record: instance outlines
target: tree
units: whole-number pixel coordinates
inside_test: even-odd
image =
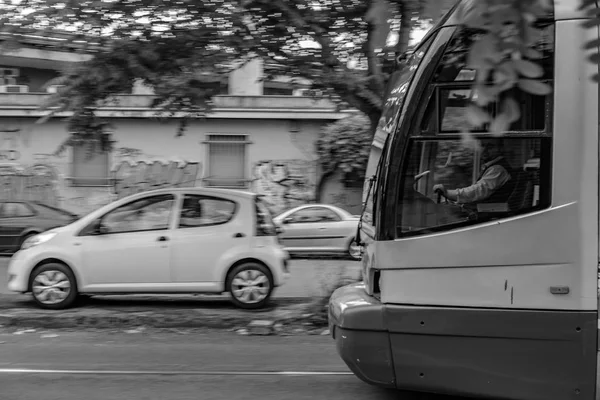
[[[69,120],[69,131],[78,132],[73,138],[111,146],[102,134],[108,126],[96,118],[94,110],[113,95],[128,90],[137,78],[154,87],[157,96],[153,104],[164,116],[177,112],[183,113],[181,134],[189,118],[202,117],[208,112],[221,75],[252,57],[263,57],[278,66],[273,73],[306,78],[332,98],[342,101],[364,113],[374,129],[381,113],[383,93],[388,77],[386,61],[406,51],[410,30],[418,21],[430,18],[433,9],[447,9],[457,0],[113,0],[23,0],[17,5],[1,3],[0,25],[3,31],[28,30],[43,35],[62,29],[77,30],[70,41],[83,40],[95,51],[94,59],[66,72],[61,81],[69,86],[52,98],[48,106],[58,106],[57,111],[74,111]],[[463,27],[479,32],[466,61],[467,65],[478,72],[474,93],[478,94],[467,114],[472,127],[488,122],[492,132],[499,132],[518,116],[518,109],[507,93],[516,86],[531,93],[547,93],[552,89],[540,81],[539,53],[532,46],[538,33],[535,23],[546,15],[551,0],[473,0],[460,3]],[[593,18],[587,23],[591,28],[600,25],[594,0],[581,0],[581,6]],[[382,42],[390,29],[397,32],[399,38],[393,49],[383,47]],[[490,102],[499,102],[501,112],[493,118],[483,110]],[[590,60],[598,62],[598,40],[586,44],[595,51]]]
[[[72,111],[74,115],[68,119],[70,132],[77,132],[71,139],[111,146],[103,134],[110,127],[96,118],[94,110],[115,95],[131,89],[136,79],[155,88],[156,98],[152,105],[164,116],[183,113],[181,134],[188,119],[201,117],[210,111],[210,100],[217,92],[221,76],[252,57],[260,57],[277,66],[272,73],[308,79],[326,95],[350,105],[368,116],[371,127],[375,127],[381,111],[383,94],[387,78],[384,61],[393,53],[400,54],[406,50],[411,29],[441,7],[449,8],[456,0],[134,0],[23,0],[17,5],[0,5],[3,12],[0,22],[3,31],[33,32],[39,35],[51,35],[58,29],[76,31],[62,46],[75,41],[84,41],[95,58],[73,68],[52,84],[67,84],[66,88],[52,98],[46,107],[56,107],[53,112]],[[384,49],[384,42],[390,29],[397,31],[399,39],[393,48]]]
[[[324,183],[330,176],[339,171],[356,179],[363,180],[365,175],[372,139],[372,133],[370,129],[369,119],[364,114],[355,114],[325,126],[317,143],[317,154],[322,172],[321,179],[317,193],[321,194],[321,188]]]
[[[520,110],[518,105],[508,93],[516,87],[526,92],[536,95],[546,95],[552,91],[551,86],[539,80],[545,73],[538,61],[543,57],[539,47],[543,45],[540,23],[548,14],[552,7],[552,0],[479,0],[462,3],[459,12],[465,31],[476,38],[470,47],[466,64],[467,68],[475,70],[477,74],[472,93],[472,102],[467,111],[467,117],[471,127],[478,127],[489,123],[489,131],[493,134],[498,135],[507,130],[509,125],[520,118]],[[580,8],[591,19],[583,25],[589,28],[598,27],[600,20],[596,2],[591,0],[581,0]],[[588,58],[596,64],[600,61],[598,50],[600,40],[596,39],[582,45],[595,52]],[[489,103],[500,103],[500,112],[495,116],[490,115],[485,110]],[[467,131],[464,138],[468,140],[470,135]],[[598,79],[597,74],[593,78],[597,83]]]

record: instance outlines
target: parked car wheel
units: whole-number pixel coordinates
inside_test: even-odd
[[[75,278],[73,272],[65,265],[58,263],[49,263],[36,268],[31,275],[31,290],[32,296],[37,305],[42,308],[55,310],[68,308],[74,303],[77,298],[77,287]]]
[[[231,294],[232,302],[238,307],[246,309],[258,309],[264,307],[269,300],[273,290],[274,285],[272,275],[268,268],[261,264],[253,262],[248,262],[236,266],[230,273],[227,282],[226,290]]]
[[[361,249],[356,242],[356,239],[353,239],[350,243],[348,247],[348,253],[350,257],[351,258],[355,260],[359,260],[362,258]]]

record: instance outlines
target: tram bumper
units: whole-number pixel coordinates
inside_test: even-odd
[[[365,382],[376,386],[388,388],[395,388],[395,377],[388,330],[386,328],[384,317],[385,306],[380,301],[366,293],[364,283],[358,283],[339,288],[332,295],[329,302],[329,323],[330,333],[336,342],[338,353],[346,364],[355,375]]]

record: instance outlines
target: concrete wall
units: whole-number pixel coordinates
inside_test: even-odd
[[[199,186],[206,172],[207,146],[204,142],[209,134],[246,134],[250,143],[247,148],[246,175],[249,181],[248,188],[265,195],[275,212],[315,199],[317,176],[314,145],[323,121],[300,121],[294,127],[300,131],[292,133],[288,121],[266,120],[208,120],[191,123],[183,137],[175,137],[177,126],[176,122],[162,123],[147,119],[121,119],[113,121],[116,128],[113,138],[116,142],[110,160],[112,182],[108,185],[96,187],[73,187],[70,183],[72,154],[69,150],[59,156],[52,154],[67,137],[64,122],[52,120],[42,125],[34,125],[34,119],[2,118],[0,122],[0,199],[17,198],[42,200],[77,213],[88,212],[119,197],[141,190],[184,182]]]

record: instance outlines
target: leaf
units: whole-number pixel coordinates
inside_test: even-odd
[[[515,68],[517,72],[526,77],[531,78],[538,78],[544,76],[544,70],[540,65],[530,61],[526,60],[522,60],[516,59],[517,60],[512,60],[512,64]]]
[[[467,63],[467,67],[475,69],[478,69],[491,66],[487,58],[494,53],[496,47],[496,43],[492,35],[485,35],[474,43],[468,55]]]
[[[499,113],[493,120],[490,125],[489,131],[495,136],[500,136],[509,129],[511,123],[508,114],[504,113]]]
[[[519,120],[521,116],[521,110],[519,105],[515,99],[511,97],[507,97],[502,101],[501,108],[506,115],[508,120],[511,124]]]
[[[481,85],[476,87],[472,98],[475,103],[476,104],[482,107],[496,101],[497,96],[500,91],[498,86],[486,85]]]
[[[584,49],[589,50],[594,49],[598,49],[596,48],[600,47],[600,38],[599,38],[588,41],[584,46]]]
[[[466,116],[468,121],[472,127],[480,127],[487,123],[491,121],[491,116],[485,111],[481,108],[474,104],[470,104],[466,110]]]
[[[542,59],[543,57],[543,53],[533,48],[529,47],[525,47],[523,50],[523,55],[528,58],[533,60]]]
[[[525,92],[535,95],[544,96],[550,94],[552,90],[551,86],[547,84],[537,80],[531,79],[521,79],[518,83],[518,87]]]
[[[589,61],[593,62],[591,63],[596,63],[596,64],[600,63],[600,55],[598,52],[594,52],[594,53],[590,55],[587,57]]]
[[[509,61],[503,63],[495,70],[494,75],[494,82],[499,86],[501,91],[509,89],[513,87],[516,83],[518,79],[518,75],[516,70],[513,64]]]

